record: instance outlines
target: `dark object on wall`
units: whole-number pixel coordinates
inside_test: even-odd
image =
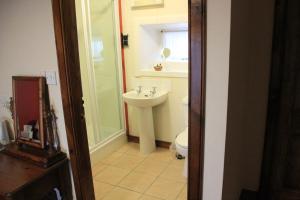
[[[42,168],[25,161],[17,159],[0,152],[0,200],[40,200],[44,198],[47,193],[55,188],[58,188],[60,193],[64,200],[73,200],[72,195],[72,187],[68,160],[66,158],[56,163],[48,168]]]
[[[267,126],[265,141],[264,157],[263,162],[261,182],[260,195],[261,200],[300,200],[300,55],[300,0],[277,0],[276,5],[274,37],[273,45],[272,66],[269,99]]]
[[[122,48],[130,46],[129,45],[129,35],[128,34],[126,35],[122,33],[121,33],[122,47]]]
[[[49,99],[48,88],[44,77],[13,77],[13,109],[14,123],[16,138],[16,142],[7,145],[4,152],[12,156],[30,161],[42,167],[48,167],[60,160],[64,159],[66,155],[60,151],[59,147],[54,146],[54,135],[57,135],[56,131],[56,127],[53,127],[54,123],[56,126],[55,120],[50,108],[50,103]]]

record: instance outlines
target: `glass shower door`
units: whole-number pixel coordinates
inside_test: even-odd
[[[103,140],[111,136],[115,133],[120,132],[123,128],[123,113],[121,109],[121,87],[120,74],[121,64],[117,45],[121,45],[118,40],[119,33],[117,33],[116,26],[117,22],[115,10],[115,0],[90,0],[90,16],[91,38],[91,42],[92,60],[94,71],[95,89],[99,112],[100,134],[100,140]]]
[[[112,137],[120,133],[124,132],[124,124],[122,96],[121,63],[121,59],[120,32],[118,27],[117,8],[117,1],[111,0],[76,0],[78,30],[80,58],[81,66],[81,73],[85,105],[85,111],[88,135],[90,149],[97,146]]]

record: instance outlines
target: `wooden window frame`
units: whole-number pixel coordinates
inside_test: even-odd
[[[69,151],[74,184],[77,199],[91,200],[95,199],[94,192],[88,143],[83,104],[84,103],[82,99],[83,95],[81,81],[80,66],[78,46],[75,0],[52,0],[53,14],[55,35],[61,87],[62,98]],[[203,190],[204,147],[205,131],[205,110],[206,66],[206,14],[206,0],[188,0],[189,6],[189,47],[190,51],[189,74],[189,154],[189,165],[188,169],[189,173],[188,184],[188,199],[195,200],[193,199],[202,200]]]

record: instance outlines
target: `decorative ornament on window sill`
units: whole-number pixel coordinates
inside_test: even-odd
[[[154,70],[157,71],[162,71],[163,67],[162,64],[158,64],[154,66]]]

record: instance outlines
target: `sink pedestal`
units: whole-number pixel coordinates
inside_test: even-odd
[[[154,126],[153,121],[152,107],[146,107],[144,108],[136,108],[138,121],[139,140],[140,144],[140,152],[144,154],[149,154],[154,151],[155,151],[156,147],[155,140]]]
[[[129,105],[134,106],[137,116],[138,131],[140,142],[140,152],[144,154],[149,154],[156,150],[155,137],[153,119],[152,108],[161,104],[167,100],[168,95],[168,91],[158,91],[154,90],[157,92],[151,94],[144,92],[131,91],[123,94],[124,101]]]

